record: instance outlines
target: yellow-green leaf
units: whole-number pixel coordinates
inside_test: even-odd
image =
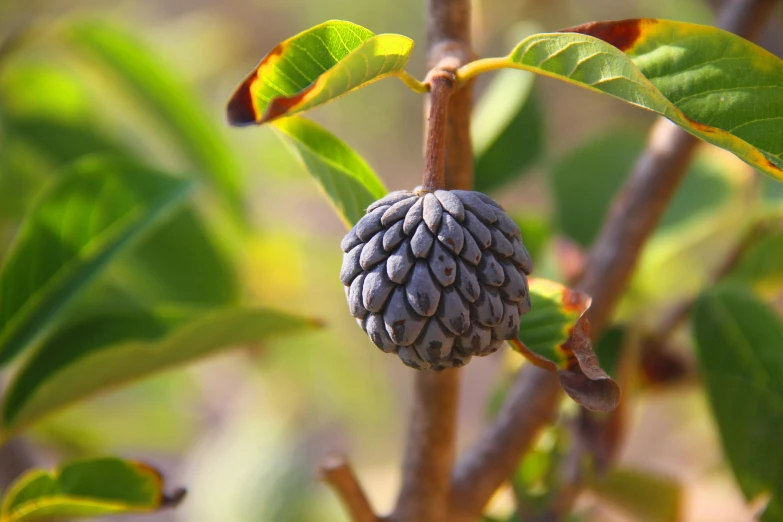
[[[292,117],[275,121],[274,126],[293,147],[311,175],[318,181],[340,216],[349,227],[356,223],[365,213],[366,208],[373,202],[387,193],[384,185],[362,157],[338,138],[322,127],[308,120],[298,117]]]
[[[78,20],[64,26],[63,34],[67,43],[75,50],[90,58],[102,73],[115,80],[123,92],[131,95],[134,107],[147,112],[167,131],[185,157],[218,191],[239,222],[244,219],[243,190],[240,167],[229,144],[219,131],[219,121],[211,121],[210,115],[202,109],[192,90],[183,83],[172,68],[161,59],[160,53],[148,48],[130,32],[121,27],[104,21]]]
[[[297,113],[328,102],[340,96],[388,76],[405,75],[404,69],[414,45],[409,38],[394,34],[375,35],[361,26],[346,21],[329,21],[307,30],[279,44],[265,56],[256,68],[237,89],[228,104],[228,120],[233,125],[259,124]]]
[[[606,476],[591,476],[588,480],[588,488],[601,499],[606,501],[620,508],[639,522],[680,522],[683,518],[683,487],[676,479],[639,470],[627,468],[620,468],[611,471]]]
[[[564,391],[578,403],[591,410],[609,411],[615,408],[619,400],[619,387],[599,365],[589,335],[589,323],[585,314],[591,305],[591,298],[586,294],[572,290],[556,282],[538,278],[529,278],[531,309],[521,320],[519,338],[511,341],[512,346],[526,357],[530,362],[557,374]]]
[[[186,313],[161,315],[138,309],[119,309],[89,315],[70,322],[52,335],[40,349],[28,360],[14,377],[3,399],[2,408],[2,438],[76,401],[176,366],[183,365],[230,348],[260,343],[276,336],[309,330],[317,325],[316,321],[268,309],[237,307],[197,315]]]
[[[634,19],[615,22],[597,22],[554,33],[539,34],[526,38],[506,58],[481,60],[464,66],[458,74],[462,80],[492,69],[507,67],[535,72],[610,95],[664,116],[699,138],[730,151],[751,165],[779,180],[783,180],[783,60],[742,38],[717,28],[693,24],[651,19]]]
[[[103,457],[70,463],[59,467],[52,471],[35,470],[27,472],[12,485],[4,499],[0,513],[0,522],[26,522],[36,520],[60,519],[64,517],[94,517],[106,515],[129,513],[150,513],[166,507],[175,506],[184,496],[184,490],[179,490],[170,496],[163,493],[164,483],[160,473],[145,464],[108,457]]]
[[[192,187],[191,181],[170,176],[131,162],[111,158],[89,157],[62,172],[27,215],[0,271],[0,365],[5,363],[44,334],[53,322],[82,290],[127,246],[152,229],[184,202]]]

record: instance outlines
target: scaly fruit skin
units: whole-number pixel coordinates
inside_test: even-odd
[[[517,337],[520,317],[530,309],[527,275],[532,272],[532,261],[522,242],[520,229],[496,201],[478,192],[455,190],[430,192],[416,190],[393,192],[372,204],[365,215],[344,238],[341,244],[344,256],[340,277],[345,287],[350,311],[376,346],[385,352],[396,353],[406,365],[414,368],[438,370],[465,365],[474,355],[483,356],[495,352],[505,340]]]

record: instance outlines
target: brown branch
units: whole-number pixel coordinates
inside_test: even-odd
[[[436,69],[430,75],[428,82],[430,86],[430,105],[427,130],[425,164],[425,171],[422,186],[425,191],[432,191],[446,188],[445,175],[445,159],[447,120],[449,101],[455,86],[455,78],[452,72]]]
[[[451,472],[455,455],[459,381],[459,370],[448,369],[441,372],[416,372],[413,408],[403,468],[403,482],[397,504],[390,518],[391,522],[445,522],[448,511]],[[427,0],[428,59],[431,66],[439,71],[452,72],[472,59],[470,47],[470,0]],[[447,110],[436,109],[433,113],[447,115],[445,123],[445,143],[444,176],[446,189],[471,189],[473,182],[472,148],[470,140],[471,86],[467,85],[452,93],[449,98]],[[434,80],[442,74],[436,73],[433,77],[433,90],[439,90],[441,80]],[[443,97],[433,92],[433,104],[439,103]],[[446,81],[441,87],[447,88]]]
[[[471,40],[471,0],[427,0],[427,20],[428,62],[430,67],[453,71],[475,58],[470,46]],[[450,99],[448,112],[449,116],[446,132],[445,174],[447,188],[469,190],[473,188],[473,158],[470,137],[470,127],[472,107],[472,81],[454,92]]]
[[[381,522],[375,514],[355,474],[345,459],[338,456],[331,456],[326,459],[319,469],[321,479],[330,485],[338,495],[349,514],[352,522]]]
[[[474,522],[480,515],[485,505],[501,484],[509,478],[517,467],[521,456],[532,444],[543,427],[553,421],[557,411],[561,390],[557,377],[550,371],[528,364],[523,367],[514,386],[510,391],[493,424],[478,442],[460,460],[452,476],[452,486],[450,522]]]
[[[699,140],[663,119],[659,119],[651,133],[647,148],[638,162],[634,171],[593,248],[586,275],[578,286],[592,295],[599,305],[591,310],[591,321],[601,329],[607,324],[640,256],[642,245],[653,232],[676,189],[684,177]],[[566,519],[585,485],[584,464],[590,457],[602,473],[612,466],[622,434],[621,409],[602,419],[583,409],[573,438],[581,438],[583,443],[574,445],[564,462],[562,491],[541,517],[548,522],[558,522]],[[756,38],[768,19],[776,0],[726,0],[719,15],[718,26],[752,40]],[[731,255],[716,275],[729,270],[737,260]],[[630,241],[630,245],[622,243],[624,236]]]
[[[589,313],[594,340],[598,338],[608,322],[635,268],[644,244],[650,237],[685,174],[699,140],[665,120],[660,118],[653,127],[646,150],[637,163],[623,190],[616,200],[589,257],[584,275],[576,288],[593,296],[593,305]],[[540,430],[553,419],[559,394],[556,378],[549,373],[532,368],[527,368],[519,374],[501,411],[504,413],[477,444],[459,462],[453,476],[452,504],[463,506],[465,513],[454,510],[454,521],[463,522],[475,520],[492,495],[509,476]],[[744,35],[754,34],[769,15],[775,0],[730,0],[720,18],[721,26]],[[531,404],[544,404],[546,407],[532,408]],[[502,451],[489,451],[501,447]],[[481,487],[470,487],[480,483]]]
[[[459,371],[447,369],[441,372],[421,371],[416,374],[413,409],[403,469],[403,482],[396,508],[389,520],[395,522],[444,522],[447,509],[448,495],[450,487],[449,480],[455,453],[455,442],[459,384]]]

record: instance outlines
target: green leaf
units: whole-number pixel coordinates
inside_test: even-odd
[[[475,160],[475,189],[486,193],[497,189],[519,178],[541,157],[543,150],[543,118],[539,104],[533,88],[535,76],[531,74],[521,74],[510,71],[502,71],[494,79],[478,102],[474,112],[471,131]]]
[[[731,33],[709,26],[650,19],[634,19],[615,22],[597,22],[555,33],[534,35],[523,40],[508,57],[474,61],[458,71],[461,82],[488,70],[506,67],[532,71],[612,96],[662,115],[701,139],[730,151],[751,165],[779,180],[783,180],[783,86],[783,61],[765,50]]]
[[[544,279],[531,277],[529,280],[531,304],[531,310],[522,317],[519,334],[519,339],[532,351],[553,361],[563,361],[563,355],[558,348],[569,340],[574,324],[587,312],[592,300],[586,295],[571,291],[561,284]]]
[[[386,194],[386,189],[375,173],[359,155],[338,138],[322,127],[308,120],[297,117],[278,120],[274,125],[293,147],[305,165],[309,173],[317,180],[344,221],[350,226],[356,223],[365,213],[366,208],[373,202]]]
[[[761,189],[762,199],[766,207],[773,213],[780,214],[783,209],[783,184],[778,183],[770,178],[764,178],[761,183]]]
[[[643,134],[629,129],[613,129],[569,151],[551,167],[550,185],[555,207],[555,220],[563,233],[583,247],[589,247],[595,239],[616,193],[629,174],[645,143]]]
[[[232,268],[205,229],[198,215],[192,210],[183,210],[142,241],[117,263],[123,284],[148,300],[226,305],[238,295],[238,285]],[[0,160],[0,199],[4,188],[13,194],[9,201],[20,200],[27,203],[26,192],[32,192],[54,173],[85,155],[99,153],[110,153],[114,156],[130,159],[136,154],[124,145],[106,136],[86,113],[67,118],[72,109],[62,108],[58,109],[50,99],[48,105],[52,114],[39,114],[38,108],[12,105],[12,110],[2,116],[4,138],[18,142],[38,159],[44,159],[31,166],[20,150],[4,146]],[[22,68],[15,74],[31,80],[32,85],[28,86],[10,82],[2,92],[3,99],[16,99],[19,94],[33,88],[39,96],[48,96],[46,86],[40,84],[50,76],[35,74]],[[37,176],[30,175],[29,170],[37,170]]]
[[[51,322],[105,267],[125,246],[151,228],[182,202],[189,191],[191,183],[123,161],[103,158],[88,158],[62,174],[29,212],[0,272],[0,364],[5,363],[44,333]]]
[[[239,299],[239,282],[233,266],[210,235],[193,207],[187,206],[143,239],[118,261],[112,272],[115,280],[131,293],[147,303],[176,303],[194,306],[214,306],[227,305]]]
[[[128,309],[93,315],[71,322],[53,335],[23,366],[13,380],[4,398],[2,409],[3,430],[6,436],[75,401],[170,368],[234,347],[263,342],[277,335],[294,333],[315,327],[314,321],[266,309],[256,308],[230,308],[190,318],[187,312],[164,316],[141,310]]]
[[[52,118],[40,117],[25,117],[5,116],[3,120],[4,131],[13,138],[22,140],[35,147],[40,155],[44,157],[51,165],[59,167],[73,162],[85,155],[99,153],[130,157],[122,147],[84,122],[64,123]]]
[[[328,21],[305,31],[279,44],[268,53],[237,89],[228,104],[228,120],[234,125],[261,124],[285,116],[289,116],[325,103],[380,79],[395,75],[403,77],[404,69],[413,48],[413,42],[409,38],[394,34],[375,35],[361,26],[346,21]]]
[[[4,499],[0,513],[0,522],[26,522],[36,520],[58,519],[64,517],[94,517],[106,515],[129,513],[151,513],[177,504],[184,496],[184,490],[179,490],[169,497],[163,493],[164,484],[162,477],[156,470],[144,464],[110,457],[103,457],[64,464],[52,471],[35,470],[27,472],[11,486]]]
[[[663,476],[655,475],[639,470],[624,468],[619,468],[613,470],[603,477],[591,477],[588,483],[588,488],[600,498],[619,507],[626,513],[632,516],[634,521],[643,522],[681,522],[683,514],[683,487],[676,480]]]
[[[744,253],[735,269],[731,272],[730,276],[751,285],[757,290],[763,293],[776,293],[783,284],[783,238],[783,231],[777,230],[763,236]]]
[[[556,282],[538,278],[529,278],[529,289],[531,301],[531,309],[521,320],[518,339],[510,341],[513,347],[535,365],[556,373],[565,392],[580,405],[595,411],[612,411],[619,401],[619,387],[600,366],[589,336],[589,324],[586,313],[591,304],[591,298],[586,294],[571,290]]]
[[[136,102],[156,118],[158,123],[168,132],[184,154],[197,169],[210,180],[236,215],[243,214],[243,191],[240,168],[230,147],[219,131],[218,122],[211,120],[201,108],[200,104],[192,95],[192,90],[180,81],[170,66],[162,62],[157,53],[147,48],[127,31],[109,24],[105,21],[76,21],[65,27],[65,37],[73,48],[89,57],[105,72],[119,82],[122,88],[133,96]]]
[[[534,265],[539,262],[540,258],[544,255],[544,251],[552,236],[552,228],[550,220],[545,216],[524,212],[522,213],[513,213],[512,217],[521,230],[525,246],[534,262]]]
[[[783,450],[779,436],[783,431],[783,353],[781,342],[783,338],[783,323],[775,311],[752,295],[747,289],[735,284],[722,284],[707,290],[697,301],[692,318],[698,356],[709,399],[717,424],[725,453],[743,492],[749,501],[762,494],[771,494],[769,505],[761,520],[767,522],[783,520]]]
[[[582,246],[589,247],[595,239],[604,221],[611,204],[645,147],[644,133],[633,129],[613,129],[568,152],[553,165],[550,180],[555,207],[555,218],[562,232]],[[687,174],[659,223],[657,232],[678,227],[696,217],[708,214],[727,202],[734,189],[723,173],[698,156],[691,164]]]

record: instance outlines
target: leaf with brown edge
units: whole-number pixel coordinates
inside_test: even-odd
[[[578,86],[613,96],[633,105],[658,113],[704,141],[730,151],[752,166],[783,182],[783,60],[741,37],[714,27],[655,19],[634,19],[617,21],[595,22],[553,33],[536,34],[525,39],[506,57],[481,60],[464,65],[457,73],[461,83],[478,74],[500,68],[516,68],[559,79]]]
[[[0,522],[20,522],[77,517],[92,517],[128,513],[150,513],[166,508],[174,507],[182,501],[186,493],[184,489],[179,489],[170,494],[164,492],[164,479],[157,470],[145,464],[112,457],[102,457],[68,463],[51,471],[31,470],[20,477],[7,491],[0,510]]]
[[[413,41],[404,36],[393,34],[375,35],[364,27],[346,21],[328,21],[305,31],[279,44],[263,58],[256,68],[239,86],[228,103],[227,111],[228,121],[233,125],[263,124],[281,117],[292,115],[325,103],[385,77],[406,75],[404,68],[413,49]]]
[[[518,339],[510,341],[513,347],[535,365],[556,373],[565,392],[576,402],[588,409],[595,411],[611,411],[618,405],[620,393],[618,385],[600,366],[590,340],[589,323],[586,313],[591,304],[591,298],[586,294],[572,290],[556,282],[538,278],[530,278],[531,311],[522,318]]]

